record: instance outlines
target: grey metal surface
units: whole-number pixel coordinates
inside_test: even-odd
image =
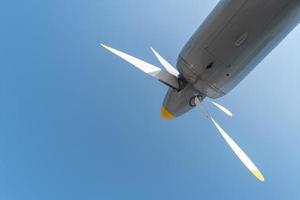
[[[181,52],[178,58],[177,67],[181,75],[188,83],[186,87],[180,92],[170,89],[166,97],[163,105],[175,116],[179,116],[193,108],[189,104],[190,99],[198,93],[211,98],[218,98],[226,94],[231,90],[250,73],[257,64],[276,47],[279,43],[300,21],[300,0],[221,0],[215,8],[187,43]]]
[[[208,96],[212,98],[217,98],[223,96],[236,86],[289,32],[300,22],[300,0],[222,0],[216,7],[188,42],[180,54],[178,60],[177,67],[185,79],[193,84],[196,89]]]
[[[199,95],[199,94],[191,84],[189,84],[183,89],[179,91],[173,89],[169,89],[167,94],[163,103],[163,105],[166,109],[168,112],[177,117],[180,116],[189,111],[194,107],[191,103],[192,98]]]

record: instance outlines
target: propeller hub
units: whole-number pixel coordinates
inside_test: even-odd
[[[201,103],[204,98],[200,95],[198,95],[193,97],[192,97],[189,102],[190,106],[195,107],[197,106],[200,101]]]

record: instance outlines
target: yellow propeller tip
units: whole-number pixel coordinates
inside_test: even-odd
[[[176,118],[176,116],[172,114],[163,106],[161,110],[161,117],[164,119],[168,120]]]
[[[251,171],[254,176],[262,182],[266,181],[265,180],[264,176],[263,176],[259,170],[254,170],[252,171]]]

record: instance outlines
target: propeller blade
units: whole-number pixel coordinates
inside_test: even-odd
[[[214,119],[207,110],[204,106],[201,106],[201,101],[197,98],[196,97],[195,102],[197,106],[200,110],[214,125],[233,151],[242,162],[253,175],[259,180],[263,182],[265,179],[261,172],[259,170],[255,165],[245,153],[238,145],[223,129]]]
[[[232,117],[233,117],[233,113],[223,106],[215,102],[211,101],[210,100],[211,103],[222,111],[226,114]]]
[[[112,48],[106,45],[102,44],[101,45],[102,47],[109,51],[125,60],[131,64],[145,73],[153,77],[162,82],[170,87],[177,89],[179,89],[179,87],[178,78],[175,76],[169,73],[165,70],[163,70],[155,66],[144,61],[127,54],[118,50]]]
[[[161,69],[153,65],[136,58],[127,54],[112,48],[103,44],[101,44],[102,47],[115,54],[122,58],[136,67],[146,73],[153,76],[153,75],[158,73],[162,70]]]
[[[179,73],[177,69],[175,68],[158,53],[151,47],[150,47],[153,52],[159,61],[168,73],[169,73],[177,77],[178,77],[180,73]]]
[[[259,180],[263,182],[265,180],[264,177],[257,167],[255,165],[245,153],[230,136],[226,133],[214,119],[210,116],[210,119],[228,144],[234,152],[242,162],[255,177]]]

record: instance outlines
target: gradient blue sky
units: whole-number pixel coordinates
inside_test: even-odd
[[[245,199],[295,200],[300,198],[300,123],[300,92],[300,59],[299,55],[300,27],[295,29],[234,91],[218,101],[228,107],[237,115],[231,120],[213,108],[209,107],[213,115],[249,155],[265,175],[267,182],[261,183],[254,178],[234,155],[212,125],[196,110],[174,121],[163,121],[160,117],[160,108],[167,88],[136,70],[123,61],[100,48],[99,44],[103,42],[142,58],[154,64],[158,64],[148,47],[152,46],[174,64],[178,53],[188,39],[216,4],[216,0],[209,1],[191,0],[186,1],[160,0],[87,0],[11,1],[2,2],[0,10],[1,29],[0,34],[1,77],[0,92],[1,119],[0,128],[0,198],[7,200],[64,200],[68,199],[77,200],[115,200],[119,199],[142,200]]]

